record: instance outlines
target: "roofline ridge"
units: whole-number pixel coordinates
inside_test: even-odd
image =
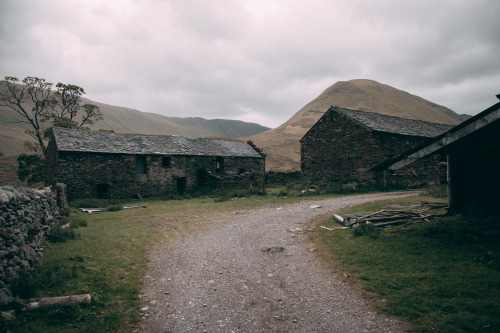
[[[417,119],[402,117],[390,115],[388,115],[376,112],[370,111],[358,110],[333,106],[330,108],[335,108],[339,109],[340,113],[342,110],[346,110],[361,113],[365,113],[374,114],[378,116],[394,118],[402,119],[406,120],[415,121],[426,123],[434,125],[440,125],[452,127],[456,126],[457,125],[452,125],[434,122],[429,122],[431,121]]]
[[[97,133],[105,135],[113,135],[132,136],[132,135],[136,136],[153,137],[176,137],[180,138],[201,139],[205,139],[214,141],[216,140],[220,141],[237,142],[244,142],[246,141],[237,140],[237,138],[210,137],[199,137],[187,136],[172,134],[153,134],[131,133],[124,133],[108,132],[104,132],[93,130],[74,129],[72,128],[58,127],[54,126],[53,128],[57,130],[70,131],[76,132],[76,131],[84,133]]]

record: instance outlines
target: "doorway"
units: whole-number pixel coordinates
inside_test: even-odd
[[[187,181],[186,177],[178,177],[177,180],[177,191],[179,194],[183,194],[186,190],[187,185]]]

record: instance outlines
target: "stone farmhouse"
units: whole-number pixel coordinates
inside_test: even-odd
[[[409,150],[372,168],[372,173],[389,173],[397,171],[439,154],[445,154],[447,159],[447,168],[449,209],[450,213],[460,213],[466,211],[496,213],[500,212],[500,130],[500,102],[438,136],[424,144]],[[496,96],[500,99],[500,95]]]
[[[161,196],[165,194],[189,192],[205,187],[218,188],[241,188],[263,190],[265,182],[265,157],[253,144],[249,143],[219,139],[130,134],[121,134],[54,128],[48,146],[46,161],[46,184],[63,183],[67,185],[68,200],[87,198],[116,198]]]
[[[301,140],[301,170],[304,177],[311,179],[325,178],[341,182],[353,182],[370,183],[379,182],[383,183],[392,182],[404,185],[413,185],[427,183],[440,183],[440,173],[445,180],[445,167],[440,167],[441,156],[433,156],[409,167],[390,174],[385,174],[377,178],[375,174],[365,172],[372,167],[402,152],[425,142],[451,128],[452,126],[384,115],[376,113],[346,109],[332,106],[305,135]]]

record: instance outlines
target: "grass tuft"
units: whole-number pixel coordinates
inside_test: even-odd
[[[377,238],[380,234],[380,229],[379,229],[372,224],[370,223],[360,223],[362,224],[357,224],[352,227],[352,233],[354,237],[367,236],[371,237],[372,238]]]
[[[76,232],[75,233],[74,228],[63,228],[59,226],[58,226],[54,228],[50,231],[48,238],[48,239],[51,243],[55,243],[66,242],[70,240],[76,239],[78,236]]]
[[[500,239],[498,238],[500,222],[499,217],[487,216],[455,216],[435,219],[429,222],[381,229],[377,237],[359,237],[347,230],[328,231],[319,227],[314,237],[328,249],[334,261],[340,261],[344,269],[368,291],[386,299],[386,305],[380,310],[408,319],[413,325],[413,332],[500,332],[500,271],[499,267]],[[370,210],[366,209],[367,205],[349,208],[349,213],[373,211],[381,209],[389,203],[369,203]],[[421,197],[401,199],[400,203],[406,205],[413,199],[417,204]],[[331,217],[319,223],[332,226],[338,225]]]

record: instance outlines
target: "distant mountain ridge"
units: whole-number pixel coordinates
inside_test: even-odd
[[[98,105],[105,118],[90,126],[92,130],[105,129],[119,133],[165,135],[175,135],[197,137],[222,137],[235,138],[247,136],[259,133],[270,129],[255,123],[249,123],[236,120],[214,119],[206,119],[199,117],[169,117],[153,113],[143,112],[133,109],[96,102],[83,98],[83,104],[90,103]],[[18,155],[24,152],[23,143],[31,138],[23,132],[30,128],[27,124],[19,123],[24,119],[13,111],[6,108],[0,107],[0,153],[6,156]]]
[[[455,125],[471,116],[460,115],[447,108],[428,101],[422,98],[372,80],[358,79],[347,81],[340,81],[329,87],[316,98],[299,110],[295,115],[282,125],[274,129],[245,138],[253,141],[258,147],[262,148],[267,157],[266,162],[266,170],[291,171],[300,169],[300,140],[307,132],[331,106],[334,106],[356,110],[373,112],[393,116],[451,125]]]

